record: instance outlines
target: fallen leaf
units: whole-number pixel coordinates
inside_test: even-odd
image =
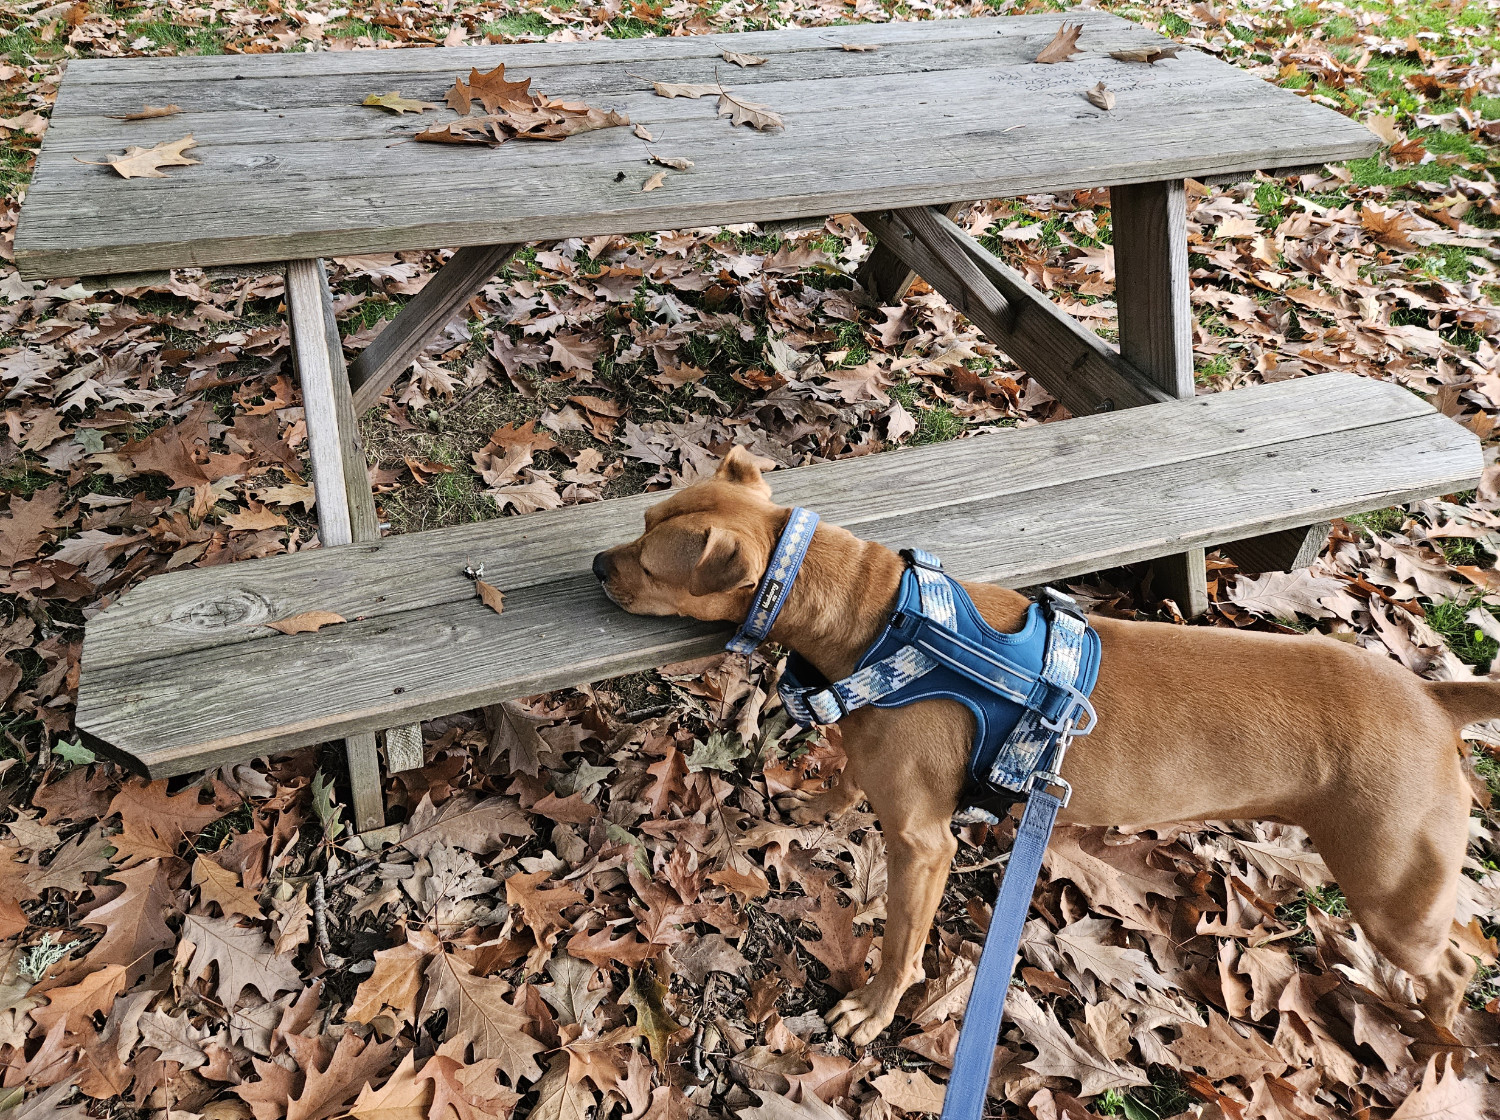
[[[1090,103],[1103,110],[1110,110],[1114,108],[1116,103],[1115,95],[1107,89],[1102,80],[1093,87],[1086,91],[1085,96]]]
[[[743,68],[762,65],[767,62],[767,58],[724,50],[721,57],[725,60]]]
[[[723,91],[718,102],[717,111],[719,116],[730,115],[732,124],[737,125],[746,124],[760,131],[783,127],[783,119],[766,105],[740,100],[727,91]]]
[[[1174,45],[1164,45],[1144,48],[1137,48],[1110,52],[1109,57],[1121,61],[1153,64],[1160,60],[1178,57],[1181,47]]]
[[[286,618],[262,624],[287,635],[318,631],[323,626],[346,623],[346,619],[333,612],[322,610],[314,610]]]
[[[497,588],[483,580],[476,578],[474,582],[480,600],[497,614],[503,613],[504,601],[503,593]]]
[[[664,184],[666,176],[664,172],[658,172],[649,177],[645,182],[642,188],[643,193],[652,191],[660,187]]]
[[[638,138],[650,142],[655,140],[655,137],[644,125],[636,124],[633,130],[633,134]]]
[[[871,1084],[889,1104],[906,1112],[938,1114],[942,1112],[945,1088],[920,1070],[893,1069],[889,1072],[872,1080]]]
[[[836,49],[846,52],[857,53],[872,53],[880,50],[882,48],[877,44],[865,44],[843,43],[838,45]]]
[[[685,98],[694,99],[723,93],[722,87],[717,83],[676,83],[651,81],[655,94],[665,98]]]
[[[399,115],[409,112],[420,113],[430,109],[437,109],[439,105],[417,100],[403,98],[398,89],[382,94],[370,94],[360,103],[364,106],[384,108]]]
[[[1052,38],[1036,57],[1035,62],[1045,64],[1051,64],[1066,61],[1082,50],[1076,45],[1084,25],[1080,23],[1070,23],[1064,22]]]
[[[139,177],[166,178],[160,168],[167,166],[187,166],[201,164],[199,160],[188,158],[183,153],[189,148],[196,147],[196,142],[191,134],[179,140],[161,142],[149,149],[131,146],[120,156],[112,160],[102,161],[77,160],[91,166],[109,166],[124,178]]]
[[[690,170],[694,165],[693,161],[680,157],[663,157],[653,153],[650,157],[650,162],[678,170]]]
[[[668,1040],[681,1026],[670,1014],[663,1003],[668,989],[655,975],[650,966],[632,972],[626,995],[637,1014],[636,1028],[647,1041],[653,1059],[661,1070],[666,1071],[668,1053]]]
[[[109,119],[115,119],[128,122],[149,119],[161,118],[182,113],[180,107],[175,104],[169,104],[165,106],[152,106],[144,103],[142,109],[138,112],[122,115],[109,115]]]

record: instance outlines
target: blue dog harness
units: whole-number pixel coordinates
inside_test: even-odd
[[[1072,794],[1059,772],[1071,739],[1092,732],[1097,718],[1088,698],[1097,679],[1100,639],[1072,598],[1051,590],[1029,607],[1021,630],[1009,635],[989,627],[963,588],[944,572],[938,558],[919,549],[902,552],[906,565],[890,620],[849,676],[830,684],[801,655],[791,654],[778,687],[790,718],[805,726],[833,723],[861,706],[898,707],[937,697],[958,701],[973,713],[976,725],[960,819],[994,821],[1017,800],[1026,802],[971,991],[1000,991],[1000,997],[969,1001],[945,1098],[942,1120],[979,1120],[983,1112],[994,1045],[1026,915],[1056,815]],[[748,653],[766,638],[791,589],[818,522],[817,514],[799,507],[792,510],[745,621],[728,644],[731,651]]]

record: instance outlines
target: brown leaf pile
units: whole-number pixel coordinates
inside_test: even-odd
[[[498,145],[510,139],[560,141],[577,133],[630,124],[628,117],[620,112],[600,110],[579,102],[557,102],[529,89],[531,78],[511,82],[504,77],[505,65],[501,64],[487,73],[473,69],[467,82],[459,78],[446,95],[447,105],[459,115],[457,119],[435,124],[415,135],[414,140],[443,143]],[[392,107],[391,102],[368,98],[365,103]],[[484,114],[472,114],[473,102],[481,103]]]

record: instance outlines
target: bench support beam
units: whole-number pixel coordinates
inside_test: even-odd
[[[1326,545],[1331,528],[1330,522],[1321,522],[1308,527],[1299,527],[1230,542],[1220,546],[1243,571],[1251,574],[1276,571],[1290,571],[1311,565],[1318,557]]]
[[[504,244],[459,248],[450,260],[376,337],[349,368],[348,379],[353,391],[353,406],[356,416],[370,408],[423,351],[432,338],[488,283],[522,245]]]
[[[288,261],[286,276],[286,298],[293,353],[303,397],[321,543],[326,548],[379,538],[379,526],[331,296],[322,260]],[[355,831],[362,832],[381,827],[385,823],[376,735],[365,730],[344,739]]]
[[[880,238],[869,256],[861,265],[856,274],[856,281],[885,305],[894,305],[904,298],[915,281],[920,278],[919,273],[898,256],[884,238]],[[942,208],[943,215],[949,220],[956,219],[969,203],[957,202]],[[866,215],[855,215],[869,230],[870,226],[864,219]]]
[[[1195,389],[1186,216],[1185,184],[1181,179],[1111,187],[1111,204],[1120,348],[1120,356],[1172,397],[1182,399],[1194,397]],[[1208,605],[1204,549],[1196,548],[1155,561],[1159,592],[1174,600],[1185,617],[1202,615]]]
[[[861,222],[874,231],[888,250],[967,316],[994,343],[1076,415],[1170,400],[1171,396],[1141,374],[1098,337],[1064,312],[947,218],[923,207],[860,216]]]

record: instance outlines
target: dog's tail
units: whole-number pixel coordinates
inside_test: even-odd
[[[1500,717],[1500,680],[1475,680],[1471,681],[1455,681],[1425,682],[1428,693],[1441,705],[1448,715],[1455,730],[1460,730],[1471,724]]]

